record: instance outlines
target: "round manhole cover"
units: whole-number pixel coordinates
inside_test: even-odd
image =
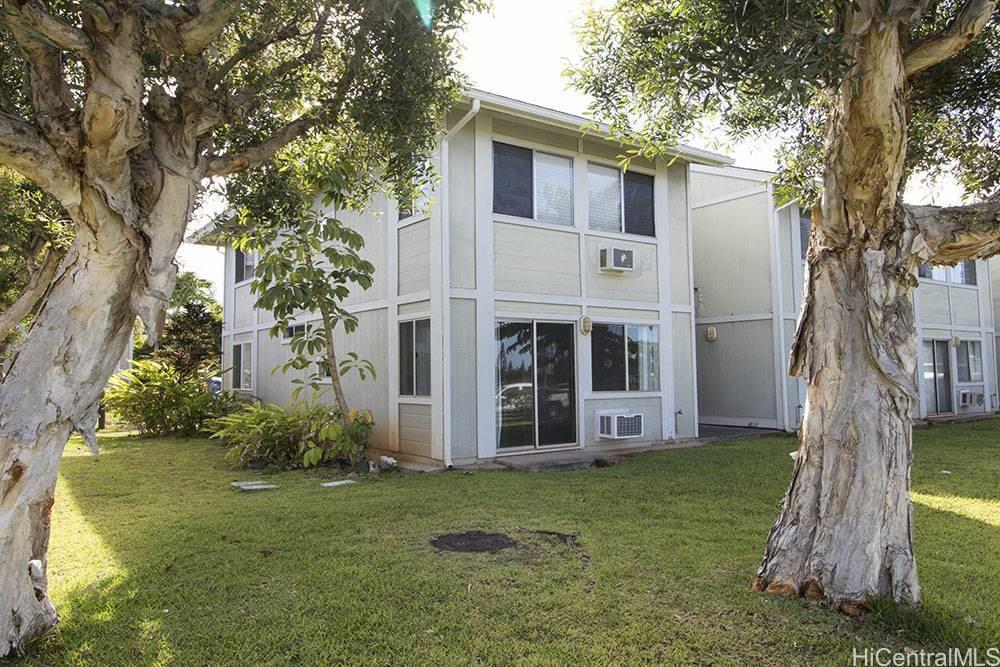
[[[471,532],[447,534],[431,538],[431,544],[438,549],[460,552],[495,552],[515,546],[516,542],[508,536],[500,533],[488,533],[480,531],[469,531]]]

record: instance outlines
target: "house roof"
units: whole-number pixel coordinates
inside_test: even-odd
[[[471,89],[465,97],[465,101],[470,102],[475,99],[480,100],[481,107],[519,117],[561,127],[563,129],[589,134],[606,139],[613,139],[608,124],[600,123],[594,124],[591,119],[478,89]],[[678,143],[669,153],[693,163],[719,167],[732,165],[735,160],[723,154]]]

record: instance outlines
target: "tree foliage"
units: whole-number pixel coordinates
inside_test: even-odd
[[[783,137],[780,153],[786,194],[815,199],[822,134],[831,96],[854,64],[845,47],[849,44],[839,25],[847,0],[807,0],[803,2],[746,2],[734,0],[618,0],[609,9],[591,11],[579,32],[584,52],[580,64],[568,70],[576,85],[593,97],[595,114],[610,121],[617,133],[642,147],[647,154],[655,154],[718,123],[735,138]],[[1000,186],[1000,141],[997,93],[1000,88],[1000,15],[995,13],[974,43],[956,55],[931,66],[914,76],[908,97],[910,118],[906,171],[938,174],[951,169],[970,194],[985,194]],[[949,27],[964,3],[957,0],[928,3],[901,3],[899,11],[924,12],[906,26],[903,44],[915,45]]]

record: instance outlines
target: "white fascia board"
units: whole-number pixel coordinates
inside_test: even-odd
[[[578,133],[585,133],[604,139],[612,139],[609,126],[603,123],[595,123],[590,119],[473,88],[466,94],[466,102],[479,99],[483,108],[555,126]],[[722,154],[690,146],[679,144],[669,151],[673,155],[694,163],[721,167],[733,164],[733,159]],[[586,125],[589,129],[583,130]]]

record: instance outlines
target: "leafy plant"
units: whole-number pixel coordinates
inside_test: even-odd
[[[354,286],[366,291],[373,283],[374,265],[359,254],[365,245],[363,237],[336,217],[336,212],[356,204],[352,198],[357,177],[357,166],[342,162],[321,161],[323,169],[317,166],[317,157],[306,152],[300,164],[286,163],[264,186],[283,201],[283,228],[254,228],[249,210],[241,211],[230,232],[236,247],[245,250],[256,248],[261,254],[251,287],[257,298],[255,307],[271,311],[275,319],[270,334],[275,338],[290,333],[289,349],[292,355],[280,368],[284,372],[293,369],[307,372],[306,377],[293,379],[293,400],[299,400],[303,390],[309,388],[313,401],[330,383],[344,428],[351,426],[346,416],[350,410],[339,378],[356,369],[362,378],[376,375],[373,365],[352,352],[339,360],[334,341],[338,325],[348,334],[356,330],[359,318],[342,305]],[[297,326],[295,320],[302,312],[314,313],[319,319],[304,326]],[[317,210],[315,192],[323,192],[323,210]]]
[[[208,392],[208,379],[213,375],[214,368],[208,365],[195,374],[186,374],[171,365],[152,360],[133,361],[131,369],[123,371],[112,378],[104,397],[105,406],[121,420],[137,429],[141,434],[160,436],[173,435],[190,436],[202,431],[208,421],[238,410],[244,401],[233,392]]]
[[[258,464],[271,465],[284,468],[311,467],[324,463],[341,461],[354,465],[365,459],[373,423],[372,414],[366,410],[352,410],[346,416],[324,404],[300,402],[286,408],[269,404],[246,405],[243,410],[218,418],[209,425],[213,432],[211,437],[218,439],[229,448],[226,457],[231,464],[243,467]]]

